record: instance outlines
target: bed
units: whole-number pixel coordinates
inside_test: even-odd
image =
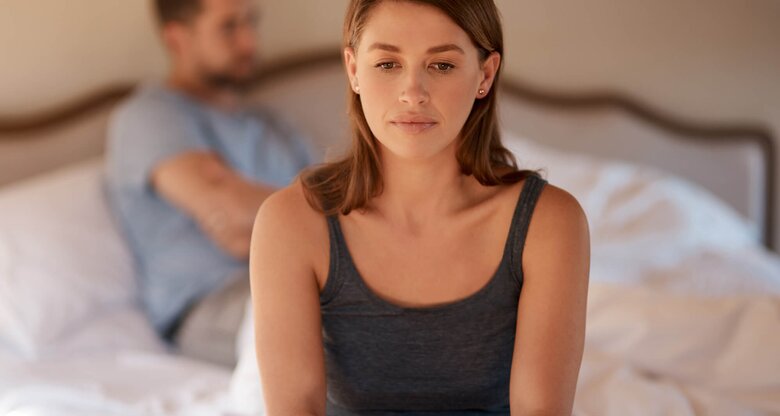
[[[774,219],[774,150],[772,138],[763,128],[747,125],[690,123],[613,92],[574,94],[540,90],[516,81],[502,83],[500,115],[506,144],[524,167],[542,168],[548,181],[571,192],[582,203],[590,222],[592,251],[586,344],[575,403],[575,415],[780,415],[780,257],[771,250]],[[236,344],[236,367],[221,366],[175,354],[159,342],[139,308],[132,260],[104,200],[101,184],[104,131],[112,107],[133,88],[125,84],[90,93],[66,106],[24,118],[0,118],[0,312],[0,415],[263,415],[263,401],[253,348],[251,315],[246,314]],[[327,51],[263,67],[251,91],[252,99],[294,122],[306,134],[320,159],[331,159],[344,149],[346,84],[337,51]]]

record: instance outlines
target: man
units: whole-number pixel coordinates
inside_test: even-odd
[[[248,296],[247,263],[253,219],[261,203],[276,188],[287,185],[301,169],[311,162],[311,157],[303,141],[281,122],[242,105],[241,92],[251,79],[255,68],[257,14],[252,0],[155,0],[163,41],[170,57],[171,69],[164,82],[144,85],[113,114],[109,132],[107,158],[107,186],[110,199],[122,224],[136,258],[143,303],[154,326],[166,339],[178,342],[192,315],[193,305],[206,294],[221,291],[223,297]],[[210,324],[221,325],[222,335],[189,330],[192,343],[205,342],[223,347],[211,348],[232,354],[232,331],[237,329],[244,307],[234,301],[229,318],[224,318],[224,305],[215,305],[205,319],[229,321]],[[208,347],[195,347],[200,355],[208,355]]]

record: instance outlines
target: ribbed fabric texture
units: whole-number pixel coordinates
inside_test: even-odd
[[[464,299],[428,307],[403,307],[384,300],[368,287],[358,272],[349,252],[337,216],[327,217],[330,237],[330,265],[329,276],[320,296],[327,383],[327,416],[421,414],[456,415],[509,414],[509,381],[515,337],[518,302],[523,280],[521,257],[529,222],[539,194],[547,181],[536,175],[526,177],[514,212],[502,259],[492,279],[477,292]]]

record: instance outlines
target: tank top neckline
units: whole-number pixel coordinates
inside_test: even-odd
[[[371,301],[380,306],[397,312],[412,313],[432,313],[446,311],[473,303],[486,295],[492,287],[496,285],[503,274],[501,270],[509,266],[509,262],[513,257],[511,251],[517,226],[521,219],[520,217],[522,202],[531,187],[529,182],[540,178],[534,175],[529,175],[525,180],[519,193],[510,224],[500,261],[488,281],[476,291],[461,298],[449,301],[427,305],[409,306],[398,304],[381,296],[368,286],[362,275],[358,270],[348,246],[339,221],[338,214],[327,217],[328,221],[331,222],[339,252],[343,249],[347,273],[351,273],[357,285]],[[338,273],[338,267],[330,266],[328,274],[328,280],[321,293],[325,294],[331,283],[336,284],[333,280]],[[341,258],[335,253],[331,253],[331,261]],[[519,263],[517,267],[523,267]]]

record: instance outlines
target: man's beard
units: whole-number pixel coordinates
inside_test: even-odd
[[[236,92],[242,92],[247,90],[251,85],[254,79],[254,71],[250,71],[247,75],[243,76],[236,75],[227,71],[209,71],[205,70],[201,72],[201,77],[206,84],[215,89],[226,90],[230,90]]]

